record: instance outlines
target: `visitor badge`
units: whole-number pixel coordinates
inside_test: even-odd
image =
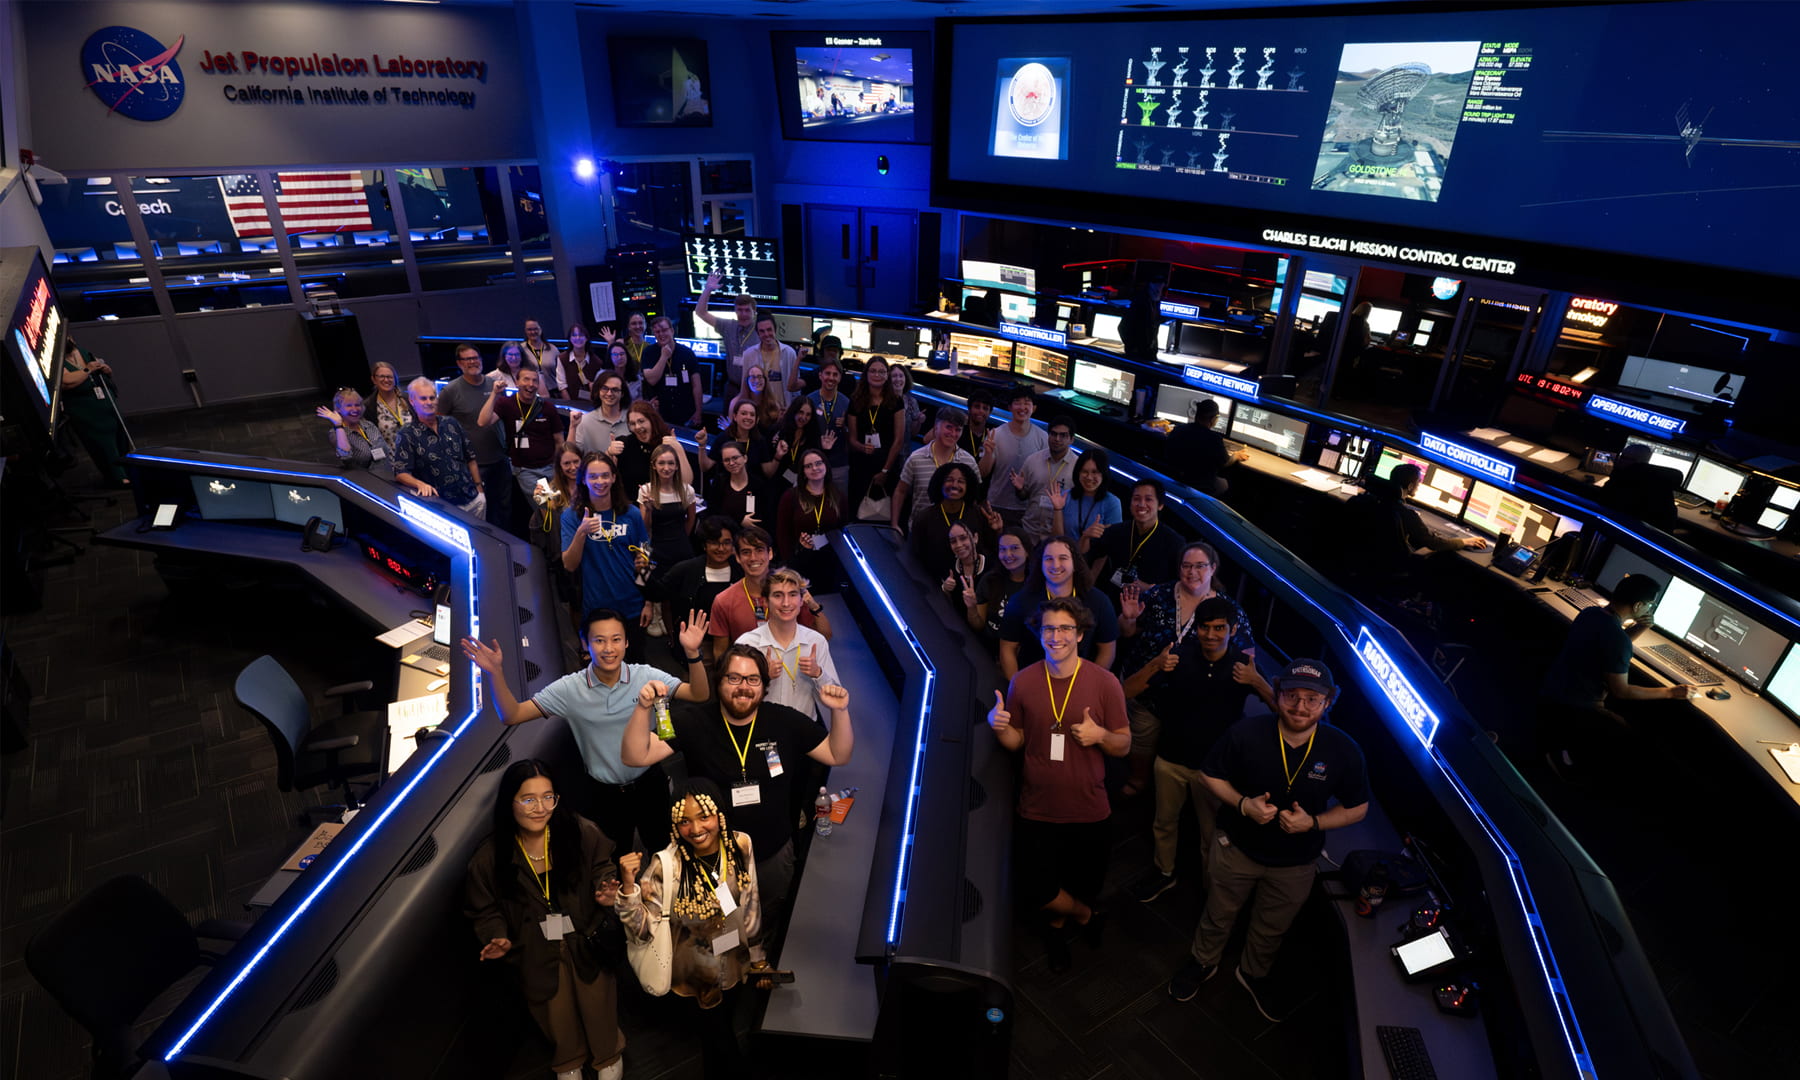
[[[94,391],[95,398],[103,400],[106,399],[107,395],[105,389],[99,386],[95,386]]]
[[[745,509],[747,514],[755,514],[756,508],[755,504],[756,500],[754,494],[745,494]]]
[[[737,905],[726,883],[722,880],[715,882],[714,888],[722,917],[728,917],[737,909]]]
[[[1065,735],[1053,732],[1050,736],[1050,749],[1049,756],[1051,761],[1056,762],[1063,761],[1065,756]]]
[[[384,448],[380,447],[373,447],[371,450],[371,459],[377,461],[384,460],[386,456]]]
[[[1045,509],[1054,509],[1049,494],[1039,495],[1037,502],[1039,506]]]
[[[544,937],[549,941],[560,941],[567,934],[571,934],[575,931],[572,920],[568,915],[554,912],[544,917],[540,924]]]
[[[1116,587],[1122,588],[1125,584],[1124,579],[1124,568],[1120,568],[1113,573],[1110,578],[1111,583]]]
[[[791,486],[798,486],[799,480],[797,472],[791,468],[783,471],[783,479]]]
[[[871,433],[868,437],[867,442],[871,449],[881,449],[881,439],[879,434],[875,433]]]
[[[515,442],[516,449],[525,450],[529,448],[530,439],[528,435],[521,434],[516,437]]]
[[[822,550],[828,545],[829,539],[827,535],[823,534],[811,534],[811,547],[816,550]]]
[[[783,774],[783,767],[777,749],[771,745],[766,751],[766,761],[770,778],[777,778]]]
[[[727,929],[720,932],[711,942],[711,950],[715,956],[723,955],[737,948],[740,943],[740,935],[736,929]]]
[[[752,806],[760,804],[760,792],[759,785],[755,783],[746,783],[733,786],[731,795],[733,807]]]

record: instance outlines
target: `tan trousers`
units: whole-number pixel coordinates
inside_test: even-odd
[[[610,1063],[621,1054],[625,1041],[618,1023],[616,978],[612,971],[603,971],[591,984],[576,979],[570,954],[571,942],[565,938],[559,964],[558,990],[552,998],[531,1005],[531,1014],[554,1044],[553,1066],[558,1072],[578,1067],[586,1060],[598,1069]]]
[[[1265,867],[1244,854],[1235,846],[1219,846],[1209,868],[1210,881],[1206,905],[1198,924],[1191,952],[1197,963],[1217,966],[1237,915],[1254,890],[1256,895],[1248,932],[1239,965],[1247,976],[1266,977],[1281,940],[1309,895],[1316,872],[1316,864],[1293,867]]]
[[[1155,793],[1155,810],[1153,826],[1154,860],[1157,869],[1166,874],[1174,874],[1181,815],[1184,806],[1191,804],[1200,832],[1203,871],[1208,870],[1212,861],[1218,800],[1204,784],[1201,771],[1172,763],[1157,756],[1153,762]]]

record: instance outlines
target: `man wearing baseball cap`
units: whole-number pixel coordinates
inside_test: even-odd
[[[1248,717],[1234,725],[1211,749],[1202,767],[1202,780],[1220,801],[1218,850],[1212,854],[1208,900],[1196,930],[1191,959],[1170,980],[1169,993],[1176,1001],[1191,1001],[1202,983],[1214,975],[1238,913],[1254,890],[1256,898],[1236,975],[1264,1017],[1278,1023],[1288,1012],[1266,978],[1282,939],[1310,893],[1326,831],[1355,824],[1367,815],[1368,789],[1363,752],[1346,733],[1321,722],[1338,695],[1329,667],[1315,659],[1294,659],[1276,678],[1275,714]]]

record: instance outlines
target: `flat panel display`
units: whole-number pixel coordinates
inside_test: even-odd
[[[1031,268],[978,260],[962,260],[961,267],[964,284],[970,286],[981,286],[1030,293],[1037,292],[1036,270]]]
[[[1646,575],[1658,582],[1660,587],[1666,587],[1671,575],[1622,545],[1615,544],[1608,554],[1599,574],[1594,580],[1595,586],[1604,594],[1610,597],[1621,579],[1629,575]]]
[[[779,256],[779,243],[777,239],[690,233],[683,236],[686,288],[691,296],[700,295],[709,274],[716,272],[722,276],[721,291],[728,295],[747,294],[759,300],[776,302],[783,298]]]
[[[1731,468],[1703,456],[1696,459],[1683,489],[1691,494],[1711,502],[1722,497],[1729,499],[1737,493],[1748,476],[1747,472]]]
[[[1122,344],[1120,333],[1121,315],[1105,312],[1094,312],[1091,323],[1091,334],[1094,339],[1115,344]]]
[[[227,477],[192,475],[190,479],[196,500],[196,505],[203,520],[269,520],[275,517],[272,488],[268,483]]]
[[[1557,257],[1556,248],[1582,248],[1790,277],[1800,226],[1788,205],[1799,174],[1800,117],[1787,93],[1794,19],[1790,5],[1738,0],[1685,3],[1495,7],[1367,13],[1336,7],[1319,14],[1164,20],[947,20],[949,98],[937,112],[942,205],[964,198],[1019,201],[1022,184],[1048,205],[1093,206],[1121,217],[1165,216],[1178,203],[1218,205],[1252,212],[1206,218],[1208,235],[1338,252],[1327,218],[1345,221],[1344,230],[1448,277],[1588,271]],[[1660,91],[1647,88],[1643,57],[1684,57]],[[1462,235],[1465,240],[1410,241],[1407,229]],[[1671,214],[1663,193],[1682,192],[1683,213]]]
[[[774,315],[778,339],[789,342],[810,342],[815,328],[814,321],[811,316],[777,313]],[[703,324],[703,320],[696,320],[696,329]]]
[[[615,124],[621,127],[712,127],[712,99],[719,90],[711,83],[706,41],[698,38],[644,38],[608,37]]]
[[[1469,495],[1470,482],[1467,476],[1434,463],[1426,469],[1419,487],[1412,497],[1412,501],[1452,518],[1459,516]]]
[[[846,319],[828,319],[829,333],[838,337],[843,349],[867,352],[871,347],[872,324],[866,320]]]
[[[1239,402],[1230,425],[1230,437],[1273,453],[1287,460],[1299,462],[1305,442],[1308,424],[1269,410]]]
[[[1774,699],[1792,714],[1800,715],[1800,647],[1789,648],[1785,658],[1776,669],[1773,676],[1766,684],[1765,690],[1768,696]]]
[[[930,84],[928,71],[930,34],[916,31],[829,30],[796,32],[780,31],[771,34],[776,67],[777,97],[784,137],[791,140],[910,143],[919,141],[919,111]]]
[[[1373,475],[1383,479],[1389,479],[1394,469],[1403,463],[1416,465],[1422,473],[1430,468],[1430,463],[1421,457],[1403,453],[1390,447],[1384,447],[1378,458]]]
[[[1782,636],[1716,599],[1688,580],[1676,576],[1666,587],[1652,617],[1656,628],[1695,652],[1719,664],[1753,689],[1760,689],[1772,672],[1787,642]]]
[[[1371,333],[1383,336],[1391,336],[1397,331],[1402,313],[1400,309],[1372,306],[1367,316],[1368,325]]]
[[[949,342],[957,350],[959,367],[974,367],[991,369],[1011,374],[1013,366],[1013,342],[971,334],[951,333]]]
[[[1463,517],[1465,523],[1490,537],[1513,536],[1524,518],[1529,502],[1488,482],[1476,481],[1472,487]]]
[[[1210,399],[1218,403],[1219,413],[1211,429],[1221,434],[1228,433],[1234,399],[1169,383],[1163,383],[1157,387],[1154,414],[1158,418],[1179,424],[1190,423],[1193,415],[1193,409],[1202,401]]]
[[[1067,353],[1024,343],[1014,343],[1013,369],[1015,374],[1037,381],[1060,387],[1067,383],[1069,375],[1069,358]]]
[[[299,485],[280,484],[272,487],[273,512],[276,520],[302,526],[315,516],[334,524],[340,533],[344,531],[343,513],[340,499],[336,494],[322,488]]]
[[[910,357],[916,350],[919,335],[911,328],[902,328],[879,326],[872,326],[870,333],[870,347],[874,352],[889,355]]]
[[[1325,299],[1310,295],[1302,295],[1296,301],[1296,317],[1302,320],[1318,324],[1330,313],[1340,311],[1342,307],[1341,301]]]
[[[1346,277],[1335,275],[1327,271],[1307,270],[1303,278],[1303,287],[1308,290],[1326,292],[1342,297],[1347,289],[1348,281]]]
[[[1333,429],[1327,431],[1321,446],[1318,464],[1321,468],[1330,470],[1341,476],[1355,479],[1360,477],[1376,444],[1375,440],[1360,434]]]
[[[1696,403],[1726,402],[1733,403],[1741,397],[1745,382],[1745,376],[1716,369],[1629,355],[1621,371],[1618,385],[1687,400]]]
[[[1645,437],[1632,435],[1626,438],[1627,445],[1647,445],[1651,450],[1650,464],[1672,468],[1681,473],[1684,485],[1692,469],[1697,455],[1695,451]]]
[[[1078,392],[1123,405],[1131,404],[1135,384],[1135,375],[1113,367],[1077,358],[1073,364],[1072,388]]]
[[[1000,301],[1000,315],[1003,320],[1017,322],[1029,322],[1036,317],[1036,302],[1032,297],[1016,293],[1001,291],[999,295]]]

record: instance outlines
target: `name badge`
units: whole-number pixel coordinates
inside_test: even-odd
[[[726,883],[721,880],[714,883],[715,892],[722,916],[728,917],[736,911],[737,905]]]
[[[759,785],[755,783],[746,783],[733,786],[731,796],[733,807],[752,806],[760,804],[760,792]]]
[[[1046,509],[1055,509],[1048,494],[1039,496],[1037,502],[1040,507]]]
[[[747,514],[754,514],[756,509],[755,502],[756,502],[754,494],[746,494],[745,499],[745,509]]]
[[[1060,762],[1064,760],[1065,754],[1065,735],[1060,733],[1051,733],[1050,738],[1050,760],[1054,762]]]
[[[783,774],[783,767],[776,748],[771,747],[766,750],[766,762],[770,777],[775,779]]]
[[[1122,588],[1124,584],[1124,568],[1120,568],[1113,573],[1110,578],[1111,583],[1116,587]]]
[[[829,542],[829,537],[825,534],[811,534],[811,547],[816,550],[821,550],[828,546]]]
[[[566,934],[574,933],[574,928],[572,920],[568,915],[554,912],[545,917],[539,924],[547,941],[561,941]]]
[[[799,478],[797,472],[791,468],[784,471],[782,475],[785,481],[791,486],[798,486],[799,482]]]
[[[371,458],[375,461],[380,461],[386,458],[385,449],[378,446],[371,449]]]
[[[104,400],[108,397],[104,388],[96,385],[94,388],[94,396],[98,399]]]
[[[520,450],[525,450],[529,448],[530,439],[529,436],[521,434],[515,438],[515,447]]]
[[[711,950],[715,956],[723,955],[737,948],[740,943],[740,935],[736,929],[728,929],[720,932],[711,942]]]
[[[881,449],[881,438],[879,434],[875,433],[871,433],[867,439],[868,445],[873,449]]]

